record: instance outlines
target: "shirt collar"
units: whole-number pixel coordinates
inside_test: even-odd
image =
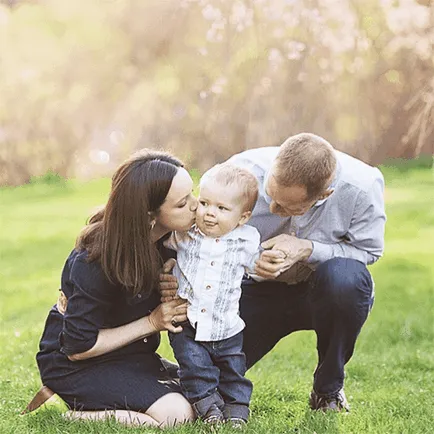
[[[228,240],[245,239],[249,239],[247,232],[248,232],[247,228],[243,225],[236,228],[230,232],[226,234],[215,238],[219,238],[221,240]],[[202,237],[207,238],[209,237],[201,231],[195,223],[191,230],[197,234],[198,234]]]
[[[340,178],[341,170],[341,166],[339,161],[337,160],[336,168],[336,172],[333,180],[327,190],[331,190],[329,189],[335,190],[336,186],[337,185]],[[325,198],[321,200],[318,200],[313,206],[313,207],[317,207],[320,206],[326,202],[331,195],[330,195]]]
[[[203,237],[206,237],[206,235],[200,230],[196,224],[194,224],[190,230],[194,233],[198,234]]]
[[[272,199],[266,192],[266,186],[268,182],[268,180],[271,174],[271,167],[265,172],[262,185],[262,190],[261,192],[264,199],[266,203],[270,205],[272,201]]]

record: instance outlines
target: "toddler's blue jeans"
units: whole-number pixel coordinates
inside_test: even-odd
[[[249,413],[249,406],[252,390],[252,383],[244,377],[246,370],[246,359],[242,350],[243,342],[243,332],[224,340],[212,342],[195,341],[195,330],[189,323],[184,323],[182,332],[177,334],[169,333],[169,338],[176,358],[179,364],[179,373],[182,391],[194,408],[199,417],[204,417],[213,404],[217,405],[227,419],[234,418],[248,419]]]

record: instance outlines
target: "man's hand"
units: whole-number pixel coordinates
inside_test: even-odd
[[[274,279],[300,261],[308,259],[312,252],[313,248],[312,241],[298,238],[293,235],[281,234],[262,243],[261,246],[265,249],[269,249],[264,251],[256,262],[255,273],[261,277],[268,279]],[[283,262],[280,258],[283,256]]]
[[[178,286],[177,278],[171,274],[170,274],[176,263],[175,259],[171,258],[165,263],[163,267],[162,272],[159,277],[159,288],[161,295],[161,302],[164,303],[173,300],[180,298],[176,294]]]

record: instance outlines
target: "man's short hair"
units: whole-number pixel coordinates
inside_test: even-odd
[[[252,211],[254,208],[258,198],[258,182],[255,176],[247,170],[234,165],[230,163],[216,164],[204,174],[201,179],[201,182],[210,178],[223,185],[228,186],[235,184],[242,188],[242,196],[244,200],[244,211]]]
[[[336,169],[336,158],[334,149],[326,140],[319,136],[309,133],[301,133],[290,137],[281,145],[275,164],[275,170],[274,175],[278,184],[288,187],[296,185],[306,187],[309,199],[318,196],[326,190]]]

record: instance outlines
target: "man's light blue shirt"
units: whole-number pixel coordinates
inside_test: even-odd
[[[312,240],[313,251],[307,262],[310,268],[314,269],[317,265],[335,257],[342,257],[355,259],[367,265],[374,263],[382,256],[384,247],[384,234],[386,218],[384,208],[384,179],[379,169],[370,166],[361,161],[342,152],[336,151],[337,169],[335,178],[330,187],[335,191],[327,198],[318,202],[303,216],[280,217],[271,213],[269,207],[272,199],[265,192],[266,181],[280,147],[265,147],[245,151],[230,158],[228,162],[247,169],[256,176],[259,183],[259,197],[249,224],[257,228],[263,241],[281,234],[295,233],[297,237]]]

